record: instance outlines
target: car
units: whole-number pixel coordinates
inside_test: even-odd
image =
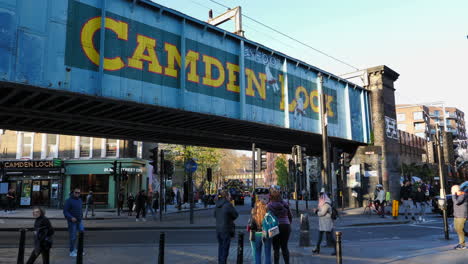
[[[255,202],[257,198],[265,202],[266,203],[268,203],[270,198],[270,192],[269,188],[263,187],[256,187],[252,195],[252,200],[253,204]]]

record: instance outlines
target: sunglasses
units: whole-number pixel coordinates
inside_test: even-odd
[[[73,192],[76,194],[80,194],[80,192]]]

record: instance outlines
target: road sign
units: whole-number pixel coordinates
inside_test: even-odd
[[[192,173],[196,171],[197,169],[198,164],[192,159],[189,159],[185,164],[185,171],[189,173]]]

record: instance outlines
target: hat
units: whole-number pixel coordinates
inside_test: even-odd
[[[325,188],[322,187],[320,191],[320,193],[325,193]]]
[[[376,187],[383,187],[383,185],[379,184],[377,184]]]

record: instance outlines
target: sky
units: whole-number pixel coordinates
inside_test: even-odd
[[[277,30],[360,69],[381,65],[386,65],[401,75],[395,84],[397,104],[417,104],[438,101],[443,101],[446,106],[454,106],[467,113],[468,87],[465,79],[468,75],[468,0],[394,0],[390,1],[368,0],[290,0],[286,1],[270,0],[215,0],[221,4],[231,7],[241,6],[244,15],[259,21]],[[245,37],[337,75],[353,72],[354,69],[286,38],[244,17],[243,22]],[[154,0],[154,2],[179,11],[195,18],[206,21],[208,17],[208,10],[213,9],[214,17],[227,9],[209,0]],[[233,32],[234,26],[231,22],[221,27]]]

